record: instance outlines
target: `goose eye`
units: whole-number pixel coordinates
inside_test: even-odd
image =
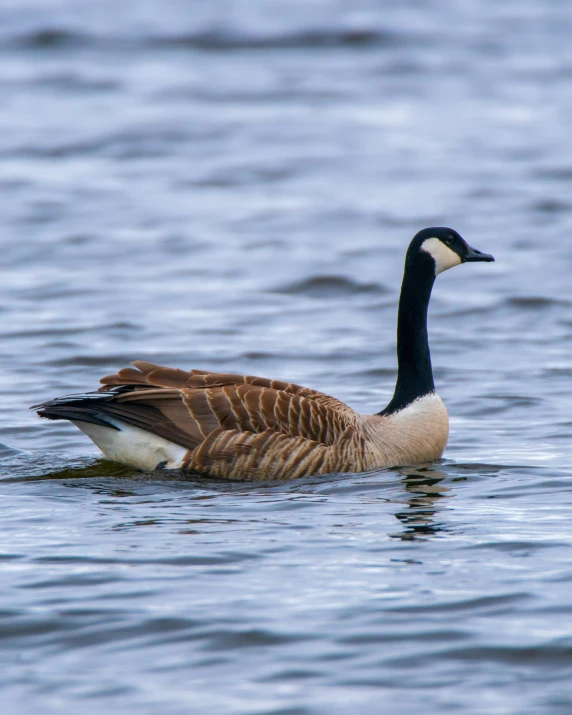
[[[448,245],[452,245],[454,241],[454,237],[450,236],[448,236],[444,238],[444,242]]]

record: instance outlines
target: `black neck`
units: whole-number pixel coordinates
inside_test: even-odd
[[[399,305],[397,335],[398,376],[394,395],[390,403],[380,414],[387,415],[397,412],[421,397],[434,391],[434,386],[427,330],[427,318],[428,306],[435,277],[435,264],[430,255],[418,251],[411,255],[407,255]]]

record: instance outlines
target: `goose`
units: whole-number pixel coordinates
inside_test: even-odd
[[[419,230],[407,249],[398,312],[397,339],[398,372],[394,395],[386,407],[376,414],[360,414],[335,398],[307,387],[284,381],[246,375],[170,368],[139,360],[113,374],[102,378],[99,391],[60,397],[33,407],[39,416],[53,420],[69,420],[90,438],[108,459],[146,471],[158,469],[182,469],[216,478],[239,480],[280,480],[335,473],[357,473],[376,469],[431,463],[441,458],[448,440],[449,426],[447,409],[435,391],[427,332],[428,305],[436,276],[460,263],[494,261],[494,257],[474,249],[452,228],[436,227]]]

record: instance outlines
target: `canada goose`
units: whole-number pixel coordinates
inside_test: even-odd
[[[221,478],[249,480],[291,479],[316,474],[351,472],[432,462],[442,457],[448,438],[448,413],[435,391],[427,333],[427,309],[436,275],[463,262],[494,261],[493,257],[471,248],[455,230],[442,227],[422,229],[412,240],[407,251],[399,305],[397,336],[398,374],[394,397],[379,414],[361,415],[333,397],[295,384],[258,377],[168,368],[141,361],[102,379],[99,392],[65,396],[34,407],[39,415],[50,419],[68,419],[89,436],[108,458],[143,470],[183,468]]]

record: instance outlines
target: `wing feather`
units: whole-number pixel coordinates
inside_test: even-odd
[[[215,373],[197,369],[193,369],[187,372],[179,369],[160,366],[144,361],[135,361],[131,363],[138,369],[124,368],[114,375],[110,375],[100,379],[103,386],[100,390],[104,391],[118,384],[146,384],[159,387],[196,388],[204,388],[231,385],[250,385],[270,388],[274,390],[304,397],[341,411],[346,410],[351,411],[349,407],[335,398],[315,390],[289,382],[254,376],[229,373]],[[128,379],[122,379],[124,374]]]
[[[322,469],[338,470],[339,463],[347,461],[345,444],[350,441],[357,416],[349,407],[328,395],[288,382],[232,373],[215,373],[198,370],[187,371],[159,366],[145,361],[135,361],[134,367],[124,368],[114,375],[103,378],[101,391],[110,393],[109,405],[131,423],[160,435],[172,434],[173,441],[189,449],[186,467],[219,476],[241,478],[273,478],[314,473]],[[330,448],[334,444],[338,453],[336,458]]]

